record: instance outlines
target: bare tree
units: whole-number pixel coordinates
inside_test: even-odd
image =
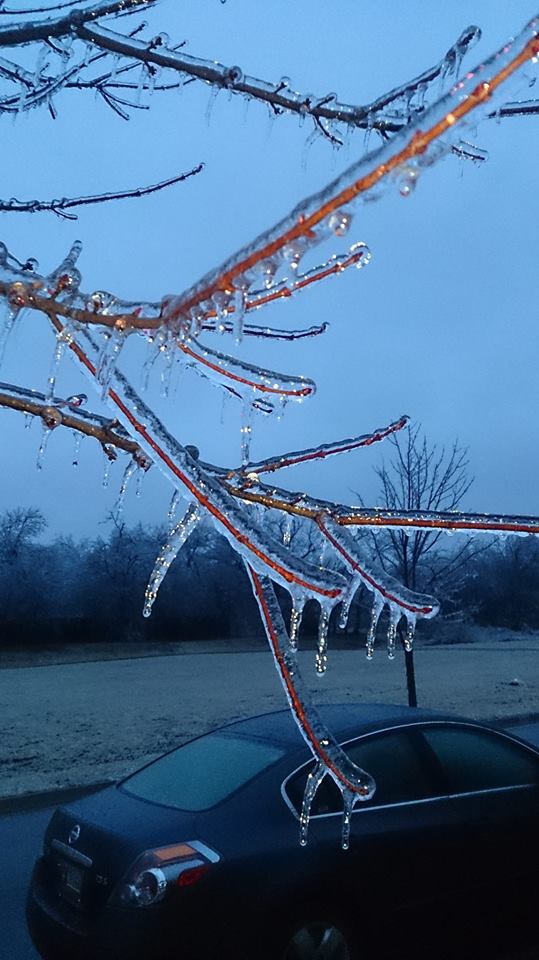
[[[17,560],[22,550],[30,543],[39,537],[45,530],[47,526],[47,521],[39,508],[31,507],[24,508],[20,507],[8,511],[0,517],[0,558],[5,563],[11,563]]]
[[[463,500],[473,483],[473,477],[469,476],[468,452],[455,441],[449,450],[439,447],[422,434],[420,425],[411,425],[390,439],[394,452],[393,458],[374,469],[380,481],[380,497],[384,507],[394,511],[450,513],[460,511]],[[443,531],[426,529],[409,531],[401,529],[370,536],[373,550],[383,569],[397,577],[410,589],[437,590],[443,598],[455,589],[466,566],[477,552],[472,539],[465,539],[457,549],[448,548]]]

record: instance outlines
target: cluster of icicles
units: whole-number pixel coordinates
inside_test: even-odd
[[[144,39],[145,23],[141,24],[128,34],[111,29],[110,2],[88,5],[86,14],[83,6],[75,12],[59,10],[56,16],[47,15],[46,21],[18,14],[16,20],[0,23],[0,40],[3,47],[33,46],[36,55],[18,62],[4,58],[0,59],[0,77],[6,81],[6,91],[0,95],[0,112],[16,114],[44,105],[55,115],[54,98],[64,89],[81,84],[99,92],[104,103],[121,116],[128,118],[130,108],[140,107],[142,99],[158,90],[180,89],[195,79],[210,87],[209,111],[219,90],[272,104],[272,111],[295,113],[301,123],[309,116],[315,120],[314,130],[339,145],[343,129],[380,130],[386,138],[423,111],[429,95],[439,96],[446,82],[458,74],[463,58],[479,39],[481,32],[478,27],[469,26],[438,62],[415,77],[365,105],[342,103],[334,92],[317,95],[294,90],[291,78],[284,76],[273,82],[246,75],[239,65],[228,65],[190,55],[162,32],[148,39]],[[137,13],[144,9],[145,0],[122,5],[122,13]],[[96,21],[109,14],[107,26]]]
[[[321,504],[306,495],[296,496],[293,506],[316,530],[333,560],[313,564],[293,554],[289,526],[278,539],[260,513],[272,508],[286,512],[291,495],[262,483],[260,475],[310,459],[321,458],[378,441],[406,424],[405,417],[381,431],[254,464],[249,463],[250,420],[243,423],[242,466],[230,472],[200,461],[194,449],[184,446],[171,434],[123,374],[117,364],[127,335],[134,328],[153,340],[156,350],[182,354],[246,403],[270,413],[288,399],[303,399],[315,390],[312,381],[260,369],[200,346],[196,337],[203,331],[287,338],[291,335],[243,323],[248,311],[305,288],[311,281],[309,273],[299,274],[300,261],[315,244],[347,232],[359,198],[378,196],[384,184],[396,180],[405,196],[421,171],[457,144],[455,129],[473,115],[474,122],[495,106],[499,86],[538,53],[538,21],[531,22],[520,36],[475,70],[421,115],[422,131],[416,122],[348,169],[320,193],[305,200],[286,218],[180,296],[165,297],[160,304],[125,303],[104,292],[83,295],[77,262],[81,244],[74,244],[65,261],[48,277],[40,277],[35,262],[21,263],[0,246],[0,290],[6,305],[2,339],[6,339],[24,308],[46,312],[57,336],[45,397],[53,403],[57,368],[64,355],[71,356],[113,412],[114,418],[174,487],[170,514],[171,532],[158,557],[147,588],[144,612],[148,616],[165,574],[182,546],[202,519],[209,519],[245,562],[277,668],[295,718],[317,762],[308,780],[300,821],[300,840],[305,843],[312,799],[323,777],[331,776],[343,795],[343,847],[348,846],[351,815],[355,802],[372,797],[375,786],[370,775],[351,762],[323,724],[304,687],[297,662],[299,628],[305,602],[315,599],[321,608],[315,671],[323,675],[327,664],[327,632],[331,611],[340,604],[342,625],[355,592],[361,584],[372,593],[373,606],[366,653],[372,657],[377,625],[384,608],[388,611],[387,643],[390,657],[394,656],[401,618],[406,621],[402,643],[410,650],[416,619],[433,617],[439,607],[434,599],[414,593],[372,566],[336,504]],[[339,274],[346,265],[367,263],[367,249],[362,245],[314,270],[318,279]],[[272,584],[286,588],[292,600],[291,625],[286,630]],[[175,514],[180,495],[188,505],[179,522]],[[286,263],[293,280],[279,277]],[[531,522],[525,532],[539,532],[539,524]],[[485,523],[477,529],[491,530],[496,524]]]

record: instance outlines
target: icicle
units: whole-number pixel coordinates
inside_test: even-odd
[[[244,322],[247,296],[247,287],[244,285],[237,285],[235,289],[234,300],[233,328],[234,338],[237,344],[241,343],[243,339]]]
[[[173,339],[171,342],[167,342],[164,351],[165,356],[164,363],[164,367],[161,373],[161,389],[160,394],[163,399],[168,399],[170,392],[170,388],[175,357],[175,343]]]
[[[297,645],[305,602],[305,598],[302,596],[293,596],[292,601],[292,607],[290,620],[289,637],[290,643],[293,649],[297,649]]]
[[[388,659],[393,660],[395,657],[395,652],[397,632],[397,627],[401,617],[402,612],[400,608],[394,605],[390,605],[390,610],[389,614],[390,618],[387,633],[387,651]]]
[[[2,364],[4,359],[5,351],[9,337],[15,328],[16,322],[21,312],[20,307],[13,305],[6,304],[5,307],[4,318],[0,328],[0,367]]]
[[[125,495],[128,484],[133,475],[138,468],[138,464],[134,458],[131,458],[126,467],[123,475],[116,503],[113,511],[118,515],[122,513]]]
[[[110,471],[111,459],[106,452],[104,454],[105,458],[102,483],[103,488],[107,488],[108,487]]]
[[[25,430],[29,430],[32,424],[34,418],[32,414],[28,413],[27,412],[24,416],[24,426]]]
[[[141,469],[137,473],[136,479],[135,494],[136,498],[140,498],[142,494],[142,485],[145,475],[147,471]]]
[[[229,314],[230,302],[229,294],[221,290],[217,290],[212,296],[211,300],[216,313],[216,329],[219,334],[223,334],[226,330],[227,326],[226,322]]]
[[[341,606],[339,617],[338,624],[339,629],[345,630],[347,625],[350,609],[352,601],[352,595],[349,595],[343,602]]]
[[[37,470],[42,471],[44,459],[50,435],[52,431],[43,421],[42,432],[42,439],[38,451],[36,462],[36,466]]]
[[[415,634],[416,619],[413,615],[407,614],[407,628],[405,637],[404,642],[404,647],[406,652],[411,652],[413,648],[413,642]]]
[[[371,613],[371,619],[366,641],[367,659],[372,661],[376,635],[377,624],[384,606],[383,600],[375,593]]]
[[[283,533],[282,535],[283,539],[283,543],[285,546],[289,546],[291,541],[293,529],[294,522],[294,518],[292,514],[286,514],[284,521]]]
[[[253,410],[252,403],[244,399],[242,406],[242,419],[240,431],[241,439],[241,460],[243,467],[250,461],[250,449],[252,434],[252,418]]]
[[[67,323],[62,330],[56,336],[56,342],[49,374],[47,381],[46,400],[48,403],[53,399],[58,371],[66,348],[73,340]]]
[[[301,846],[306,846],[311,809],[313,800],[319,787],[327,773],[327,768],[322,762],[318,762],[312,771],[308,774],[305,788],[300,817],[300,832],[299,841]]]
[[[179,490],[175,489],[171,499],[167,515],[167,519],[169,531],[170,532],[173,528],[175,524],[175,520],[177,509],[181,499],[181,494]]]
[[[326,606],[321,606],[320,611],[318,634],[317,650],[315,660],[315,664],[316,672],[318,676],[325,674],[327,667],[327,640],[331,610]]]
[[[206,123],[209,127],[210,123],[212,114],[216,99],[219,92],[219,88],[215,86],[212,86],[206,107],[205,116]]]
[[[108,393],[116,364],[120,353],[126,339],[127,331],[114,327],[111,332],[103,333],[107,339],[105,344],[102,348],[99,358],[96,374],[96,380],[102,387],[101,398],[105,399]]]
[[[78,465],[80,448],[81,444],[81,434],[77,431],[73,431],[73,447],[72,462],[72,466],[77,467]]]
[[[177,556],[180,549],[194,529],[200,518],[200,509],[198,504],[190,503],[183,517],[171,532],[166,542],[161,549],[157,558],[145,592],[145,602],[143,610],[143,617],[149,617],[160,586],[169,568]]]
[[[354,806],[358,796],[350,790],[342,790],[343,804],[343,814],[342,823],[341,844],[342,850],[348,850],[349,846],[350,836],[351,818]]]
[[[323,567],[327,554],[328,541],[325,539],[323,539],[320,549],[319,554],[319,558],[318,562],[320,567]]]

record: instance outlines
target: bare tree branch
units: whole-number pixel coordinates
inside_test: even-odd
[[[115,200],[138,198],[149,195],[186,180],[202,171],[204,164],[200,163],[189,171],[148,186],[115,192],[72,198],[65,198],[48,201],[33,200],[29,201],[20,201],[13,197],[8,201],[0,200],[0,212],[19,212],[24,213],[51,212],[68,219],[77,220],[76,215],[67,214],[66,211],[75,207],[94,205]]]

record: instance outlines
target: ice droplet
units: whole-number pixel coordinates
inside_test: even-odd
[[[352,223],[353,217],[351,212],[344,210],[339,210],[329,216],[328,221],[328,228],[337,236],[342,236],[347,233]]]

